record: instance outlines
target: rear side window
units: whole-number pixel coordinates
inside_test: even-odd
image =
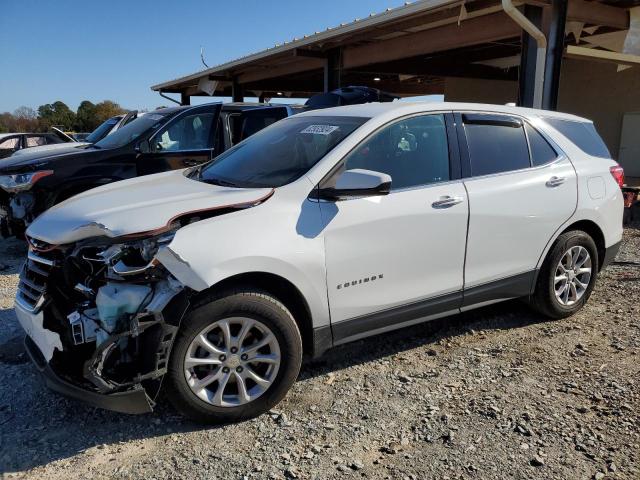
[[[544,165],[553,161],[558,157],[557,153],[540,133],[528,124],[526,124],[525,127],[529,141],[531,152],[531,158],[533,166],[537,166]]]
[[[589,122],[582,122],[552,118],[545,118],[545,121],[567,138],[585,153],[592,156],[603,158],[611,158],[610,152],[605,144],[598,134],[593,124]]]
[[[487,114],[463,114],[463,120],[471,165],[471,176],[480,176],[523,169],[530,167],[529,151],[522,121],[513,117]]]

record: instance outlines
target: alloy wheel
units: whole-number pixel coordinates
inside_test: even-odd
[[[582,246],[574,246],[567,250],[561,258],[555,270],[554,283],[554,288],[556,299],[561,305],[570,306],[574,304],[583,297],[590,283],[592,274],[592,262],[591,257],[587,249]]]
[[[261,322],[247,317],[233,317],[219,320],[200,331],[189,344],[184,360],[184,373],[191,391],[202,400],[217,407],[235,407],[249,403],[262,395],[273,383],[280,367],[281,355],[277,338],[271,330]]]

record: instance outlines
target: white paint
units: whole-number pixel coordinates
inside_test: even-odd
[[[606,191],[605,183],[602,177],[598,176],[596,177],[592,177],[588,179],[588,190],[590,197],[594,200],[598,200],[604,198]]]
[[[17,302],[15,305],[15,311],[19,322],[26,333],[34,342],[42,353],[48,363],[51,359],[55,350],[63,351],[59,334],[51,331],[43,327],[43,313],[41,311],[36,314],[31,313],[22,308]]]

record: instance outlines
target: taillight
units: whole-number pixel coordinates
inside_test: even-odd
[[[624,169],[619,165],[614,166],[610,167],[610,172],[613,177],[618,185],[622,188],[624,185]]]

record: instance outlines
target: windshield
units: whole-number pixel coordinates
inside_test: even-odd
[[[302,176],[321,159],[368,119],[355,117],[305,116],[284,119],[253,135],[218,157],[201,171],[199,179],[207,183],[246,188],[277,187],[288,184]]]
[[[118,117],[113,117],[106,120],[87,136],[84,140],[91,143],[96,143],[107,135],[112,128],[116,125],[120,118]]]
[[[158,113],[149,113],[136,119],[99,141],[94,146],[98,148],[110,149],[124,146],[135,140],[149,130],[154,130],[160,127],[168,119],[170,115],[165,115]]]

